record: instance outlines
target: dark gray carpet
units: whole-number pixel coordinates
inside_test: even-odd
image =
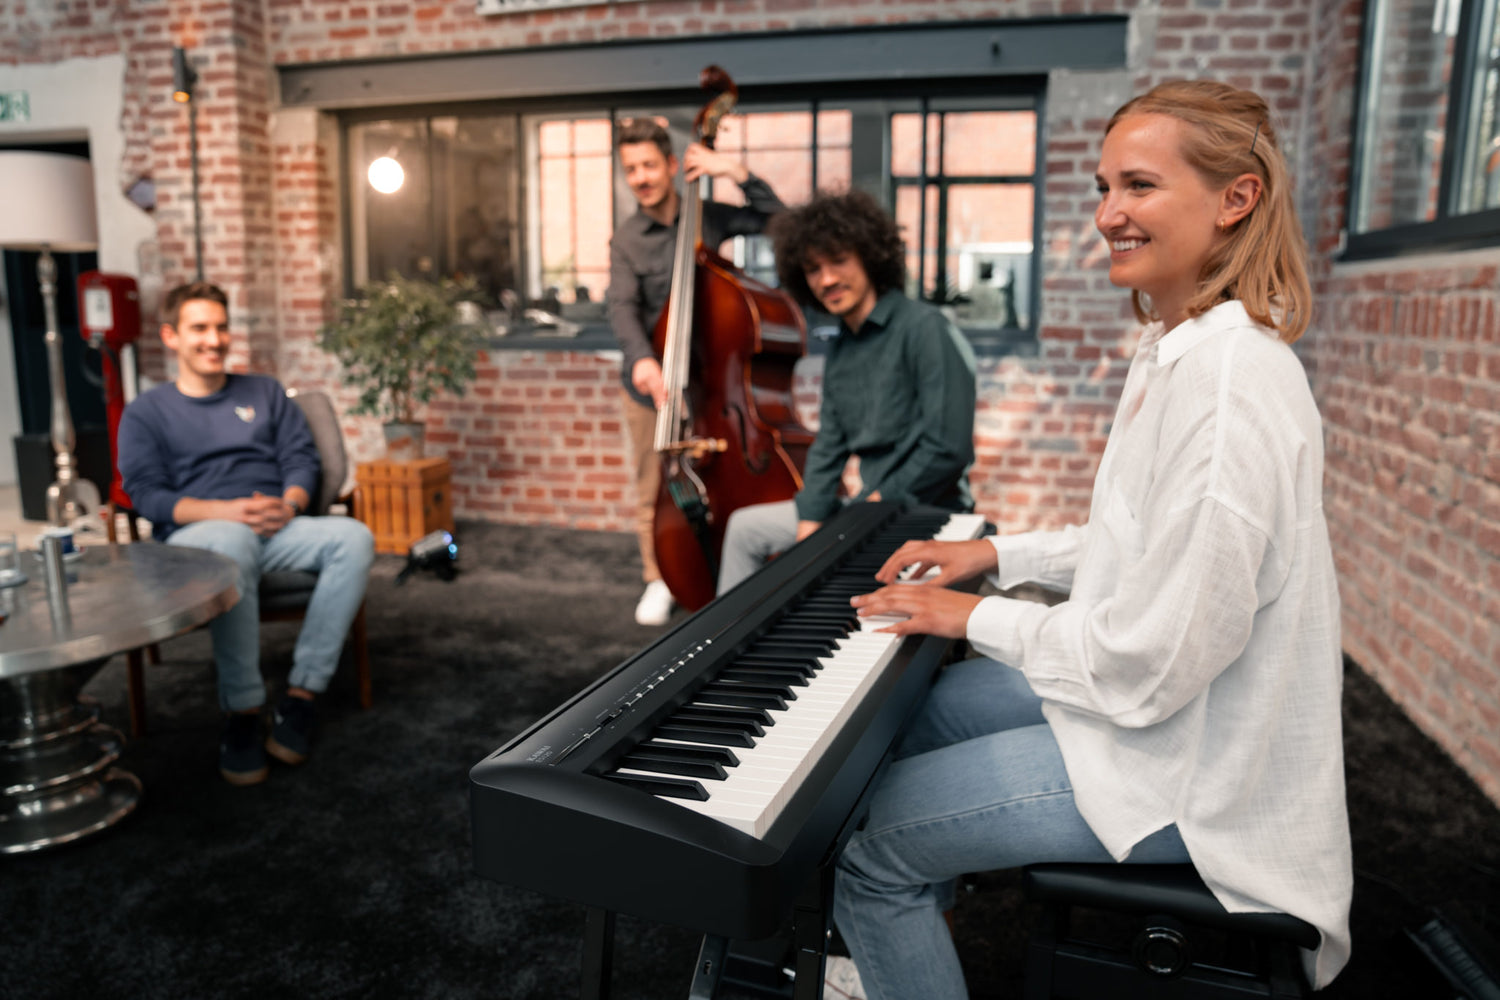
[[[275,768],[265,786],[236,790],[217,777],[215,758],[219,726],[206,635],[198,632],[165,645],[163,665],[146,668],[151,733],[129,746],[123,763],[145,781],[146,795],[135,816],[99,837],[50,852],[0,859],[0,996],[17,999],[246,997],[557,998],[576,996],[583,908],[485,881],[471,874],[466,779],[469,766],[658,634],[632,623],[638,573],[630,536],[468,523],[460,531],[462,576],[451,584],[420,575],[400,589],[392,584],[401,560],[381,557],[368,596],[376,707],[361,712],[347,665],[321,704],[325,723],[314,757],[302,769]],[[1450,995],[1404,942],[1401,929],[1422,922],[1430,905],[1457,905],[1500,937],[1500,812],[1370,681],[1351,669],[1346,687],[1346,742],[1356,862],[1355,958],[1327,998],[1423,998]],[[1008,873],[986,875],[959,907],[957,933],[975,998],[1019,997],[1023,940],[1037,917]],[[621,999],[684,997],[698,941],[692,932],[621,918],[617,939],[615,996]],[[124,727],[123,660],[115,660],[89,686],[109,721]],[[279,687],[289,661],[295,626],[274,626],[262,643],[268,675]]]

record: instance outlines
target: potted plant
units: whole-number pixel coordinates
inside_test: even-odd
[[[460,395],[475,376],[475,355],[484,346],[485,328],[476,302],[480,293],[473,284],[443,280],[440,284],[393,275],[388,280],[368,285],[342,304],[337,320],[320,330],[319,345],[342,363],[347,381],[361,387],[358,403],[348,412],[382,417],[389,459],[404,460],[421,457],[424,425],[418,420],[416,410],[442,391]]]

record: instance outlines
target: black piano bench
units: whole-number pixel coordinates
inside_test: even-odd
[[[1309,995],[1298,948],[1316,948],[1321,938],[1315,927],[1300,919],[1283,913],[1230,913],[1217,901],[1190,864],[1159,865],[1047,863],[1025,867],[1022,878],[1025,895],[1045,906],[1041,922],[1027,944],[1024,1000],[1245,1000],[1249,998],[1303,998]],[[1074,908],[1108,913],[1115,934],[1099,942],[1074,935]]]

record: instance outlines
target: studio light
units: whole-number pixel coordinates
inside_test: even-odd
[[[174,47],[172,61],[173,67],[173,100],[178,103],[188,103],[192,101],[193,97],[194,86],[197,80],[197,73],[188,60],[186,50],[181,47]]]
[[[377,191],[384,194],[390,194],[399,190],[404,182],[404,171],[399,162],[391,156],[383,156],[371,162],[367,174],[370,185]]]
[[[195,256],[195,277],[200,281],[204,279],[200,189],[199,148],[197,130],[197,103],[194,99],[194,90],[198,75],[189,60],[186,48],[174,47],[172,56],[173,76],[172,100],[188,106],[191,177],[191,197],[192,201]]]

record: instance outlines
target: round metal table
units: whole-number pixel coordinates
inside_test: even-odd
[[[7,618],[0,626],[0,854],[31,851],[75,840],[113,825],[135,808],[141,791],[139,778],[115,766],[124,740],[118,730],[98,722],[98,705],[79,697],[82,688],[113,654],[155,643],[190,630],[232,607],[238,598],[235,563],[226,557],[203,550],[147,542],[125,545],[93,544],[67,563],[67,606],[49,600],[40,553],[22,552],[21,567],[29,579],[24,585],[0,588],[0,610]]]

